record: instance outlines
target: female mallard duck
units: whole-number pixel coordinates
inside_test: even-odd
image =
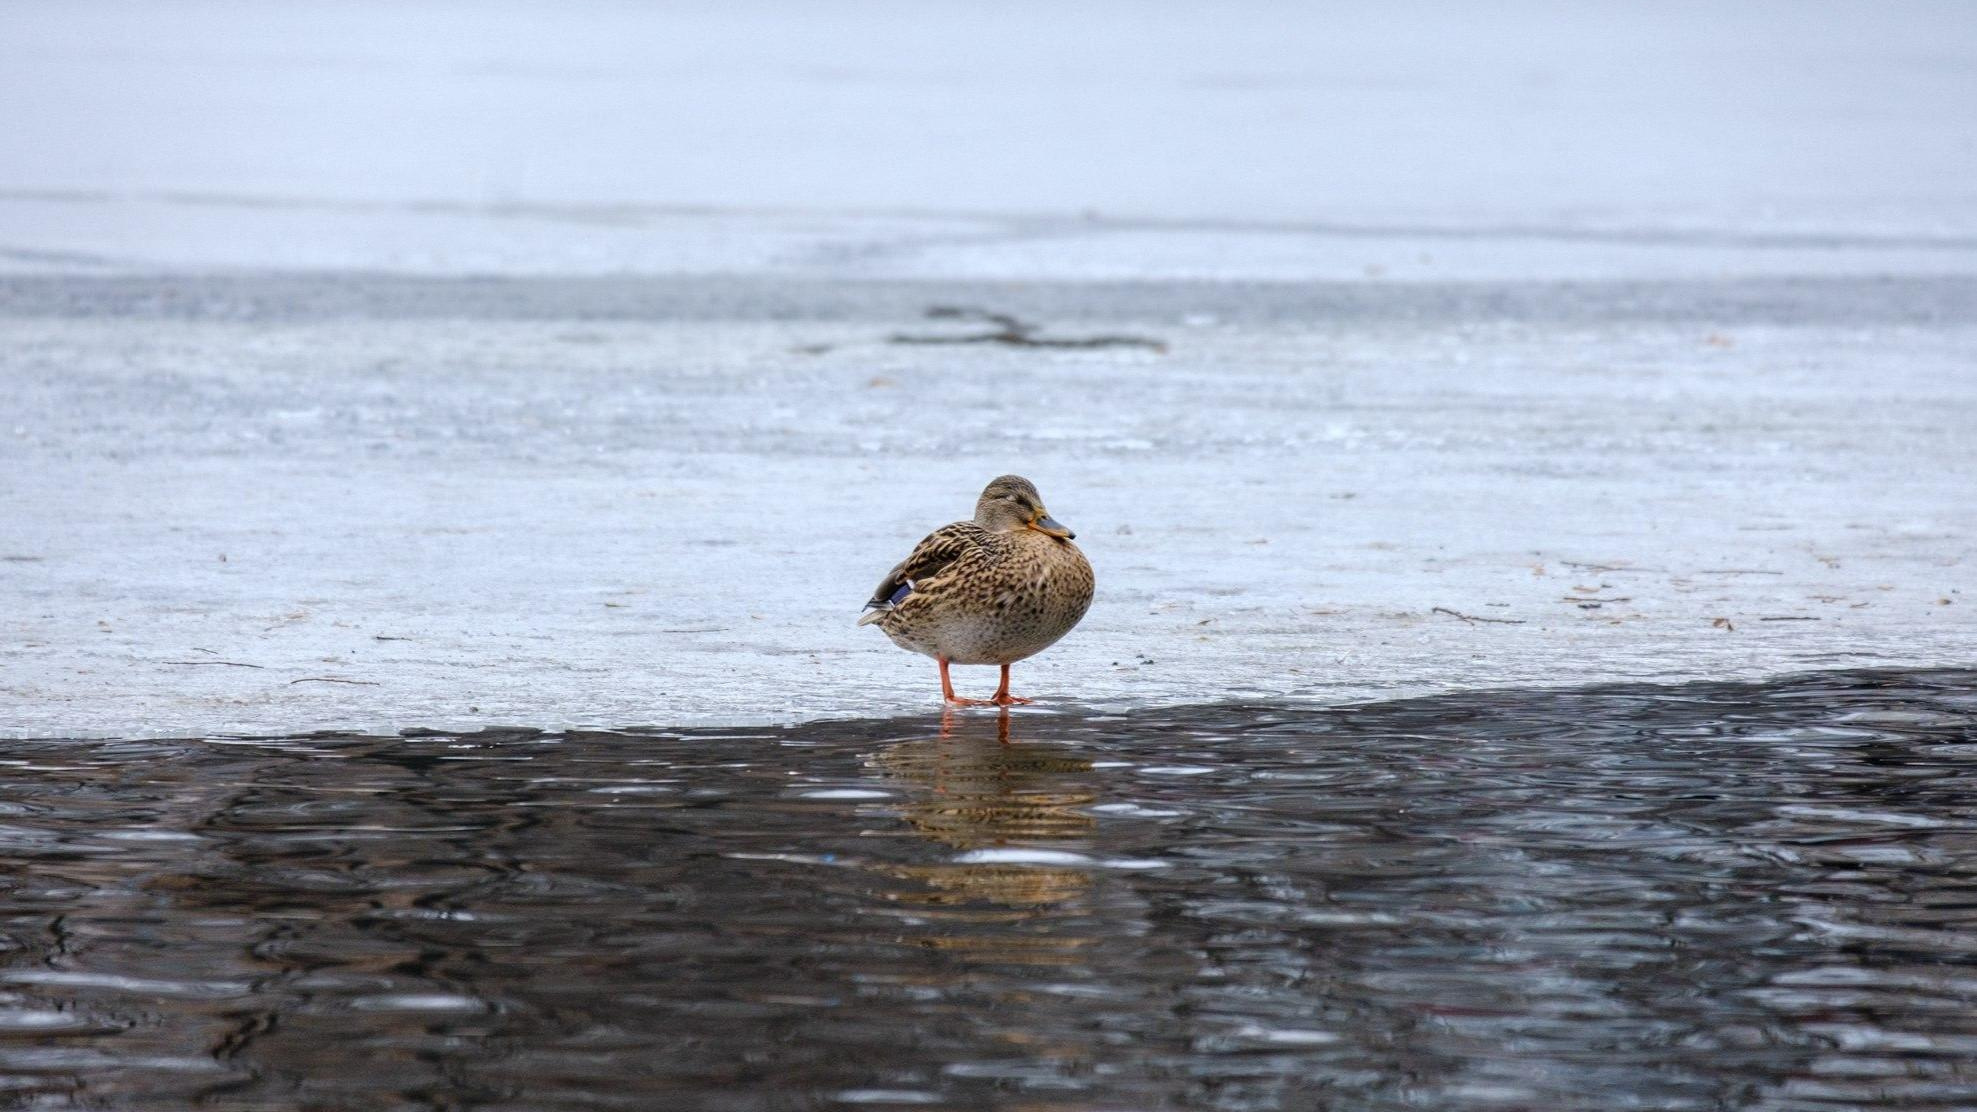
[[[1037,489],[1025,478],[1008,474],[992,481],[979,498],[973,520],[953,523],[931,533],[880,582],[859,625],[876,623],[897,645],[937,659],[945,701],[961,705],[1028,703],[1009,693],[1010,665],[1044,650],[1068,632],[1084,615],[1093,596],[1094,580],[1090,564],[1072,541],[1074,534],[1047,514]],[[1001,665],[1001,684],[991,701],[957,698],[949,677],[949,663]]]

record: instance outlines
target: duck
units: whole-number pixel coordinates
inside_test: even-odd
[[[1073,542],[1075,534],[1049,514],[1034,483],[1013,473],[995,478],[981,491],[972,520],[958,521],[932,531],[879,582],[857,625],[875,625],[899,646],[937,661],[944,702],[956,706],[1026,704],[1032,700],[1010,694],[1010,666],[1049,648],[1080,622],[1090,606],[1096,581],[1089,561]],[[988,701],[957,696],[948,671],[952,664],[1001,666],[1001,684]]]

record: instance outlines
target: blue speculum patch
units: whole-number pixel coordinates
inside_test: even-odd
[[[910,594],[913,588],[911,582],[905,582],[887,599],[888,605],[896,605]]]

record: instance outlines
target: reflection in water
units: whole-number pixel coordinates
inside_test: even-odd
[[[10,743],[0,760],[0,1100],[19,1107],[222,1108],[754,1109],[929,1106],[1091,1112],[1129,1108],[1604,1109],[1977,1107],[1977,820],[1969,787],[1977,746],[1977,672],[1823,675],[1770,684],[1487,693],[1347,708],[1206,706],[1115,717],[1033,713],[725,731]]]
[[[914,796],[896,810],[915,830],[948,846],[974,853],[976,860],[893,867],[891,874],[924,883],[924,892],[898,894],[898,899],[933,904],[984,902],[1017,908],[1060,903],[1082,894],[1089,885],[1089,869],[1051,866],[1052,855],[1072,848],[1097,825],[1095,817],[1084,808],[1096,799],[1088,780],[1079,776],[1092,770],[1092,762],[1069,749],[1020,741],[1012,736],[1011,716],[1006,708],[993,717],[944,714],[935,736],[888,746],[871,760],[871,767],[911,789]],[[1043,853],[995,852],[1014,845],[1053,846]],[[1050,720],[1025,716],[1025,727]]]

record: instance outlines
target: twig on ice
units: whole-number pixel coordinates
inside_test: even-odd
[[[1447,614],[1469,623],[1481,622],[1495,624],[1526,624],[1523,620],[1499,619],[1464,614],[1445,607],[1433,607],[1431,613]]]

